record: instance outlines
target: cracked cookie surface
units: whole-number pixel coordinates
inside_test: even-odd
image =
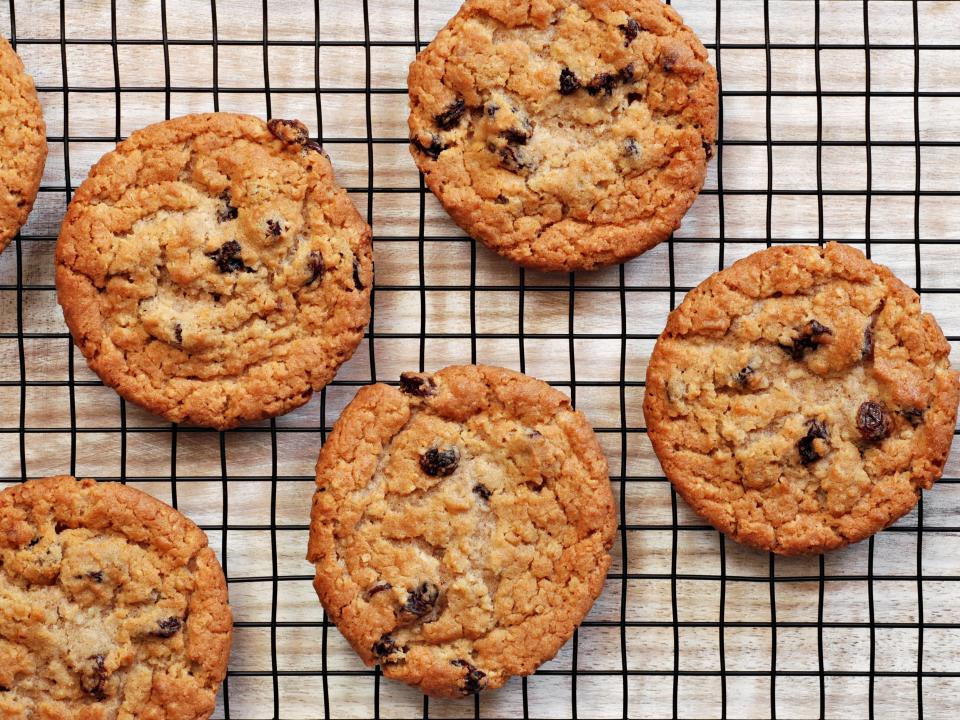
[[[0,252],[4,249],[26,221],[37,195],[47,154],[45,134],[46,130],[41,108],[33,82],[16,53],[5,39],[0,38]]]
[[[369,296],[373,278],[370,231],[343,190],[335,184],[329,160],[299,121],[262,121],[251,116],[219,113],[181,117],[136,132],[96,165],[71,202],[56,248],[58,298],[75,341],[93,370],[124,397],[172,421],[222,429],[287,412],[305,403],[314,391],[326,385],[359,343],[370,314]]]
[[[531,268],[552,271],[586,269],[622,262],[649,249],[673,232],[701,189],[717,131],[718,83],[703,46],[674,10],[657,0],[522,0],[510,4],[499,0],[469,0],[413,63],[409,72],[411,153],[430,187],[456,223],[495,251]]]
[[[26,482],[0,491],[0,717],[21,720],[203,720],[213,713],[217,689],[224,676],[231,642],[232,624],[223,572],[202,531],[176,510],[144,493],[122,485],[62,476]]]
[[[601,591],[611,560],[609,553],[617,526],[607,464],[591,427],[566,396],[538,380],[512,371],[484,366],[454,366],[432,374],[404,373],[399,390],[379,383],[361,389],[338,420],[318,459],[308,558],[316,567],[315,586],[325,609],[367,665],[380,664],[385,675],[415,686],[432,695],[458,697],[501,686],[512,676],[530,674],[568,640]]]
[[[671,315],[649,362],[644,409],[649,436],[667,477],[694,510],[739,542],[783,554],[818,553],[864,539],[913,509],[923,489],[930,489],[940,476],[953,438],[960,385],[949,361],[950,348],[933,316],[921,313],[919,297],[885,267],[872,262],[854,248],[831,243],[824,246],[782,246],[758,252],[711,276],[689,294]]]

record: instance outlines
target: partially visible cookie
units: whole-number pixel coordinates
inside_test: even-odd
[[[588,269],[628,260],[657,244],[675,230],[702,187],[717,131],[718,82],[703,45],[672,8],[657,0],[467,0],[457,14],[411,65],[409,76],[411,152],[428,185],[452,217],[465,231],[497,252],[527,267],[550,271]]]
[[[220,113],[187,116],[141,129],[99,161],[72,200],[56,247],[57,296],[74,339],[96,373],[122,396],[170,420],[221,429],[287,412],[305,403],[314,391],[325,386],[359,343],[370,314],[369,299],[373,276],[370,229],[335,180],[329,159],[299,121],[270,120],[269,124],[251,116]]]
[[[933,317],[920,311],[919,297],[885,267],[872,262],[856,249],[832,243],[825,246],[782,246],[758,252],[711,276],[688,294],[671,316],[649,362],[644,408],[649,437],[668,478],[693,509],[730,537],[761,549],[789,555],[824,552],[866,538],[909,512],[940,476],[952,441],[960,392],[958,373],[950,368],[949,345]]]
[[[118,720],[138,718],[163,718],[167,720],[202,720],[214,712],[216,692],[225,674],[231,640],[232,624],[223,572],[202,531],[176,510],[144,493],[119,484],[55,477],[12,486],[0,493],[0,717],[27,720]]]
[[[315,587],[326,610],[367,665],[380,664],[385,675],[415,686],[432,695],[456,697],[502,686],[512,675],[529,675],[568,640],[601,591],[611,560],[609,553],[617,526],[606,460],[585,417],[571,408],[568,398],[541,381],[509,370],[484,366],[454,366],[432,374],[404,373],[399,390],[381,383],[361,389],[339,418],[318,459],[308,558],[316,566]]]
[[[39,100],[31,77],[26,73],[22,62],[8,42],[0,36],[0,252],[4,249],[26,221],[37,195],[47,154],[46,129]]]

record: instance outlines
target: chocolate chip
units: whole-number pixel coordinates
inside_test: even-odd
[[[102,583],[104,578],[102,570],[97,570],[86,573],[86,577],[96,583]]]
[[[466,669],[462,690],[465,695],[477,694],[485,688],[487,684],[486,673],[480,670],[466,660],[459,659],[451,660],[451,664],[457,667],[462,667]]]
[[[392,589],[392,585],[388,582],[379,582],[367,590],[365,594],[367,599],[379,593]]]
[[[625,151],[626,155],[633,157],[639,155],[639,147],[635,138],[629,137],[624,142]]]
[[[182,333],[183,329],[181,323],[176,323],[174,330],[174,334],[175,342],[182,345],[183,339]]]
[[[307,261],[307,267],[311,274],[310,278],[306,285],[311,285],[318,280],[322,281],[325,270],[324,262],[320,251],[311,251],[308,256]]]
[[[890,417],[883,404],[871,401],[866,401],[860,405],[856,417],[857,427],[862,437],[870,442],[878,442],[889,436],[891,429]]]
[[[509,201],[507,197],[502,194],[499,194],[495,200],[497,204],[505,205],[509,203]]]
[[[706,141],[703,141],[702,144],[705,154],[707,162],[712,159],[714,155],[714,148],[712,144]]]
[[[442,152],[448,148],[442,144],[439,137],[435,135],[431,135],[431,144],[428,146],[425,145],[417,138],[412,139],[412,144],[421,152],[435,159],[437,159]]]
[[[452,447],[442,451],[436,448],[431,448],[421,455],[419,462],[421,469],[428,475],[436,477],[446,477],[450,475],[457,469],[460,459],[460,454],[456,447]]]
[[[352,263],[353,275],[353,280],[355,287],[358,291],[362,291],[365,287],[361,279],[361,268],[358,260],[355,256]]]
[[[380,639],[373,644],[372,649],[373,654],[382,662],[397,662],[403,658],[394,656],[401,656],[407,652],[407,646],[399,647],[393,637],[388,634],[383,634]]]
[[[797,446],[802,464],[807,465],[817,461],[822,457],[816,449],[814,442],[815,439],[827,439],[829,435],[826,425],[821,420],[813,419],[808,422],[808,428],[807,435],[798,441]]]
[[[597,73],[589,82],[585,88],[591,96],[596,96],[602,91],[608,96],[612,95],[612,91],[616,86],[618,77],[610,73]]]
[[[177,617],[172,616],[161,620],[158,623],[158,629],[151,634],[161,638],[169,638],[171,637],[181,630],[183,622]]]
[[[303,123],[298,120],[270,119],[267,124],[270,131],[277,138],[286,143],[304,145],[309,139],[309,134],[308,129]]]
[[[741,387],[745,387],[748,383],[751,376],[754,375],[755,371],[752,367],[748,365],[740,370],[734,377],[734,382]]]
[[[283,229],[281,221],[273,219],[267,219],[266,223],[268,234],[274,237],[280,237],[282,233]]]
[[[472,489],[472,492],[476,494],[485,501],[490,499],[492,493],[486,486],[481,483],[477,483]]]
[[[254,272],[252,268],[246,266],[240,256],[241,252],[241,246],[235,239],[227,242],[216,251],[207,255],[214,261],[221,273],[230,273],[239,271]]]
[[[222,204],[217,213],[217,220],[219,224],[234,219],[238,218],[238,209],[231,205],[232,201],[231,195],[229,190],[225,190],[218,196]]]
[[[634,64],[630,63],[619,71],[617,76],[619,81],[622,83],[628,83],[634,81]]]
[[[417,618],[422,617],[433,610],[439,597],[439,587],[428,581],[424,581],[413,589],[409,590],[407,599],[403,607],[401,608],[400,613],[412,616]]]
[[[577,91],[581,86],[581,82],[575,73],[568,68],[562,68],[559,78],[559,90],[562,95],[570,95]]]
[[[442,130],[451,130],[459,124],[466,111],[466,106],[465,101],[462,97],[457,99],[452,103],[441,113],[435,116],[435,124]]]
[[[92,662],[91,666],[82,673],[80,680],[81,687],[84,691],[92,696],[99,701],[105,700],[106,695],[104,690],[107,674],[105,668],[105,659],[103,655],[98,654],[89,658]]]
[[[400,377],[400,390],[404,393],[418,397],[426,397],[435,394],[435,383],[430,376],[409,372],[403,372]]]
[[[901,411],[903,416],[909,421],[912,426],[916,427],[922,423],[924,418],[925,410],[921,408],[913,407],[905,408]]]
[[[824,335],[832,335],[832,331],[827,327],[816,320],[812,320],[800,330],[799,334],[793,341],[792,345],[781,345],[779,346],[795,360],[801,360],[808,350],[815,349],[825,342]]]
[[[625,37],[624,47],[628,47],[636,38],[639,34],[641,28],[638,22],[635,19],[631,18],[624,24],[619,26],[618,27]]]

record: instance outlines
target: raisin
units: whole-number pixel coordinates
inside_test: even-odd
[[[499,150],[500,164],[505,169],[516,174],[530,167],[524,156],[523,152],[518,148],[511,145],[507,145]]]
[[[867,327],[864,333],[861,355],[862,359],[873,359],[874,355],[874,347],[873,328],[872,325]]]
[[[397,662],[403,658],[392,657],[398,655],[403,655],[409,649],[405,646],[398,646],[393,637],[388,634],[383,634],[380,639],[373,644],[372,651],[377,658],[382,662]]]
[[[619,30],[623,33],[625,40],[624,47],[628,47],[638,36],[641,28],[638,22],[631,17],[625,24],[618,26]]]
[[[158,629],[153,632],[153,635],[162,638],[169,638],[171,637],[181,630],[183,622],[177,617],[172,616],[167,618],[161,619],[158,623]]]
[[[322,281],[325,270],[324,262],[321,253],[318,251],[311,251],[308,256],[307,261],[307,265],[312,275],[306,285],[311,285],[318,280]]]
[[[524,127],[518,128],[511,128],[500,133],[500,136],[506,139],[508,143],[525,145],[533,134],[532,126],[529,120],[524,120]]]
[[[98,654],[89,658],[92,662],[92,667],[83,673],[80,679],[81,688],[100,702],[106,698],[105,687],[107,674],[105,668],[105,659],[103,655]]]
[[[707,161],[711,160],[714,156],[714,149],[713,144],[703,140],[702,144],[705,154]]]
[[[577,91],[581,86],[581,82],[575,73],[568,68],[562,68],[559,78],[559,90],[562,95],[570,95]]]
[[[428,581],[424,581],[415,588],[408,591],[408,597],[403,607],[401,608],[400,613],[410,615],[418,618],[426,615],[433,610],[439,597],[439,587]]]
[[[871,401],[866,401],[860,405],[856,416],[857,427],[862,437],[869,441],[878,442],[889,436],[891,429],[890,417],[883,404]]]
[[[229,190],[224,190],[219,196],[220,201],[224,204],[217,210],[217,219],[218,223],[221,223],[238,218],[238,208],[232,205],[232,198]]]
[[[241,246],[235,239],[227,242],[216,251],[207,255],[214,261],[221,273],[230,273],[240,271],[251,273],[253,269],[245,265],[241,256]]]
[[[400,377],[400,389],[404,393],[418,397],[426,397],[435,394],[435,384],[433,380],[430,376],[409,372],[403,372]]]
[[[748,365],[740,370],[734,377],[734,380],[737,385],[744,388],[748,383],[751,376],[754,375],[755,371],[752,367]]]
[[[352,264],[353,274],[353,280],[355,287],[358,291],[362,291],[365,287],[362,281],[360,264],[357,258],[355,257]]]
[[[59,534],[69,529],[70,529],[68,525],[62,522],[58,521],[55,524],[55,533]]]
[[[586,86],[586,90],[592,97],[604,92],[607,96],[611,95],[617,83],[617,76],[610,73],[597,73],[589,82]]]
[[[214,293],[213,292],[212,297],[214,301],[219,303],[221,300],[221,295],[218,293]]]
[[[628,103],[642,102],[644,100],[644,96],[640,93],[627,93],[627,99]]]
[[[617,77],[621,83],[633,82],[635,69],[633,63],[631,63],[618,71]]]
[[[923,422],[924,414],[925,412],[923,408],[911,407],[902,410],[903,416],[909,421],[912,426],[916,427]]]
[[[305,148],[317,152],[321,154],[326,155],[322,145],[318,142],[313,140],[308,140],[303,144]]]
[[[460,459],[459,451],[454,447],[442,451],[436,448],[431,448],[421,455],[419,462],[421,469],[428,475],[436,477],[446,477],[450,475],[457,469]]]
[[[451,130],[459,124],[466,111],[466,106],[464,98],[458,98],[453,102],[443,112],[435,116],[435,124],[442,130]]]
[[[103,572],[98,570],[86,573],[86,577],[91,580],[97,583],[102,583],[104,579]]]
[[[281,221],[272,219],[267,219],[266,223],[268,234],[274,237],[278,237],[282,234],[283,228]]]
[[[379,593],[392,589],[392,585],[388,582],[379,582],[367,590],[365,594],[367,599]]]
[[[500,108],[497,104],[492,103],[486,107],[486,111],[487,115],[491,118],[495,117]]]
[[[629,137],[624,142],[625,151],[626,155],[633,157],[639,155],[639,147],[635,138]]]
[[[807,465],[817,461],[822,457],[816,449],[814,443],[814,439],[827,439],[829,435],[826,425],[822,421],[814,419],[809,421],[807,435],[798,441],[797,446],[802,464]]]
[[[28,547],[34,547],[40,542],[40,538],[39,537],[35,537],[28,543]]]
[[[309,134],[308,129],[303,123],[297,120],[270,119],[267,124],[270,131],[275,137],[286,143],[304,145],[309,139]]]
[[[486,673],[467,661],[460,659],[451,660],[452,665],[466,669],[466,673],[462,689],[465,695],[477,694],[487,686]]]
[[[671,56],[669,56],[663,59],[662,66],[663,70],[668,73],[672,72],[675,66],[676,58]]]
[[[182,344],[183,340],[183,334],[182,336],[183,329],[181,323],[176,323],[174,330],[174,337],[177,344]]]
[[[430,146],[424,145],[417,137],[410,142],[420,151],[436,160],[442,152],[447,149],[447,146],[443,145],[440,140],[436,135],[431,135],[431,142]]]
[[[492,493],[486,486],[481,483],[477,483],[472,489],[472,492],[476,494],[485,501],[490,499]]]
[[[781,345],[780,347],[789,354],[795,360],[801,360],[808,350],[815,349],[824,343],[824,335],[832,335],[832,331],[827,327],[816,320],[811,320],[805,327],[801,329],[799,334],[793,341],[793,345]]]
[[[499,194],[495,200],[497,204],[505,205],[509,203],[509,201],[507,197],[502,194]]]

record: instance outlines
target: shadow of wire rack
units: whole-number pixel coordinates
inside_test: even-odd
[[[588,274],[549,276],[519,270],[463,237],[424,188],[406,148],[406,65],[457,9],[458,0],[343,0],[304,2],[237,0],[2,0],[0,33],[12,39],[37,82],[48,123],[50,157],[36,208],[22,235],[0,258],[0,478],[5,483],[63,472],[129,482],[175,505],[205,528],[226,569],[236,620],[235,647],[215,718],[411,717],[956,717],[960,712],[960,466],[954,451],[942,481],[909,516],[872,540],[822,558],[769,558],[725,541],[680,503],[661,474],[646,438],[641,409],[645,363],[669,310],[706,275],[771,242],[841,240],[857,244],[918,290],[953,342],[960,339],[960,190],[960,2],[674,1],[704,41],[722,78],[723,137],[705,189],[675,238],[625,266]],[[358,386],[374,380],[396,381],[401,370],[475,361],[506,365],[545,378],[569,393],[596,425],[609,458],[621,525],[605,592],[573,640],[534,676],[473,700],[433,702],[361,665],[316,603],[304,554],[313,463],[325,433]],[[374,226],[377,267],[375,314],[364,343],[333,384],[304,408],[283,418],[225,433],[171,426],[121,401],[92,375],[71,345],[54,298],[52,250],[65,205],[93,162],[134,129],[168,117],[212,109],[303,119],[320,138],[358,206]]]

